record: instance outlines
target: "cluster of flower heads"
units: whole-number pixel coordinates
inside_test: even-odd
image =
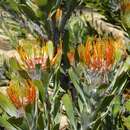
[[[81,44],[78,49],[79,55],[81,60],[86,64],[89,69],[96,71],[96,70],[99,71],[106,71],[111,69],[116,60],[116,54],[119,48],[120,50],[125,48],[123,44],[120,40],[121,39],[116,39],[116,40],[110,37],[106,38],[99,38],[95,37],[95,38],[88,37],[86,42],[85,46]]]
[[[40,65],[42,70],[48,69],[46,68],[51,65],[51,66],[55,64],[57,59],[61,53],[61,48],[59,48],[58,47],[57,52],[54,56],[54,47],[52,41],[49,41],[43,44],[42,42],[41,44],[41,41],[35,39],[31,40],[29,40],[25,39],[27,40],[21,40],[19,43],[19,45],[17,49],[18,53],[19,53],[22,60],[25,64],[28,69],[30,70],[34,70],[36,66],[37,65],[39,64]]]
[[[24,82],[18,82],[11,80],[13,81],[10,81],[9,87],[7,89],[7,93],[10,99],[17,109],[24,107],[29,104],[31,104],[35,101],[36,97],[36,89],[34,85],[31,80],[27,79],[29,80],[25,80]]]

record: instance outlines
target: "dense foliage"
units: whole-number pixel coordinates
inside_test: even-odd
[[[5,57],[1,55],[0,82],[1,88],[6,85],[6,93],[0,92],[0,126],[8,130],[125,130],[130,129],[130,91],[129,87],[130,81],[130,58],[129,53],[130,49],[129,45],[130,15],[130,0],[44,0],[0,0],[0,36],[10,44],[15,53],[17,53],[17,57],[11,56]]]

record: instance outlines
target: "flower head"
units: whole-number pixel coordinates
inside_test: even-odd
[[[88,37],[86,43],[86,44],[83,48],[83,45],[79,46],[79,50],[78,48],[80,58],[82,59],[89,69],[96,71],[96,70],[100,71],[104,71],[109,70],[111,69],[113,64],[115,63],[116,59],[116,54],[117,50],[122,48],[123,44],[120,42],[118,41],[121,39],[117,40],[116,40],[112,38],[94,38],[92,41],[92,38]],[[118,44],[118,49],[117,47]]]
[[[31,104],[35,101],[36,95],[36,89],[31,80],[27,80],[23,83],[17,83],[13,81],[11,81],[8,88],[7,89],[7,93],[9,97],[12,102],[18,109],[25,106],[29,104]]]
[[[36,66],[37,65],[39,64],[40,65],[42,70],[44,70],[48,67],[48,63],[50,65],[54,65],[52,64],[56,62],[52,62],[55,60],[56,61],[57,54],[58,56],[60,52],[58,50],[56,55],[54,55],[54,47],[52,41],[49,41],[45,43],[41,43],[41,42],[35,39],[31,40],[21,40],[17,49],[18,53],[20,54],[21,58],[25,64],[26,68],[30,70],[34,70]]]

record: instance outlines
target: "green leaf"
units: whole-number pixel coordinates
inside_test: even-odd
[[[20,76],[24,79],[30,79],[29,75],[28,75],[27,71],[23,70],[18,70]]]
[[[35,67],[36,73],[38,76],[41,72],[41,64],[36,64]]]
[[[99,113],[103,112],[107,111],[106,110],[110,105],[110,104],[112,101],[114,97],[114,95],[109,95],[105,97],[104,97],[100,103],[99,104],[96,110],[94,115],[94,119],[97,119],[99,115]]]
[[[43,130],[41,129],[45,128],[44,123],[44,119],[43,114],[44,113],[40,112],[38,118],[38,127],[39,129],[37,130]]]
[[[125,108],[129,111],[130,111],[130,98],[125,104]]]
[[[38,80],[35,80],[33,81],[34,83],[37,87],[40,94],[40,98],[42,102],[44,101],[45,97],[45,87],[43,85],[42,81]]]
[[[18,2],[17,4],[16,0],[7,0],[7,2],[9,5],[13,10],[18,12],[19,11],[18,6]]]
[[[123,15],[122,20],[124,24],[127,28],[130,28],[130,11],[129,11],[124,14]]]
[[[60,104],[61,98],[61,96],[59,94],[56,98],[55,96],[55,100],[53,102],[55,103],[52,104],[53,110],[52,109],[53,118],[55,119],[56,116],[59,111],[61,103]]]
[[[96,111],[95,112],[93,119],[95,120],[93,124],[92,122],[93,126],[93,129],[91,130],[96,130],[102,122],[103,119],[104,121],[104,119],[107,115],[107,109],[109,109],[110,105],[110,104],[112,101],[114,97],[114,95],[109,95],[105,97],[104,97],[101,102],[100,104],[99,102],[99,105]]]
[[[53,129],[54,130],[58,130],[60,125],[61,124],[56,124]]]
[[[49,83],[49,81],[51,78],[51,77],[48,72],[49,71],[42,71],[41,78],[42,82],[44,87],[47,88]]]
[[[129,68],[130,70],[130,56],[128,56],[125,62],[124,66],[124,70],[127,71]]]
[[[124,72],[124,68],[122,67],[121,71],[117,71],[117,76],[116,74],[113,80],[108,88],[109,92],[111,89],[111,94],[121,94],[123,91],[128,81],[128,76],[126,72]]]
[[[115,58],[116,62],[119,62],[121,60],[122,52],[121,50],[117,49],[115,53]]]
[[[79,83],[79,79],[78,78],[74,72],[75,71],[71,68],[70,70],[69,68],[69,74],[70,78],[76,89],[79,94],[84,102],[89,113],[89,109],[86,101],[85,96],[82,89],[81,88]]]
[[[18,117],[17,110],[15,107],[7,97],[8,96],[6,96],[1,93],[0,94],[0,107],[11,116],[14,117],[12,116],[17,117]]]
[[[71,124],[72,124],[74,129],[76,130],[76,125],[74,116],[74,112],[72,102],[72,98],[67,94],[65,94],[62,98],[63,103],[65,107],[66,112]]]
[[[15,59],[17,58],[11,58],[10,57],[9,62],[11,68],[12,66],[13,70],[17,70],[21,69],[21,68],[17,60]]]
[[[61,0],[56,0],[55,6],[53,3],[53,6],[51,10],[51,12],[53,15],[55,11],[58,7],[59,5],[60,7]]]
[[[36,3],[33,4],[34,1],[30,2],[32,1],[28,1],[26,4],[32,9],[37,17],[40,18],[39,20],[43,18],[44,15],[42,15],[46,12],[44,12],[36,5],[34,4]]]
[[[17,129],[13,126],[5,119],[2,117],[0,117],[0,126],[1,126],[7,129],[8,130],[19,130]]]
[[[20,8],[27,16],[28,17],[32,20],[38,20],[36,16],[34,11],[27,5],[23,4],[22,4],[18,6],[20,7]]]
[[[124,119],[124,125],[128,128],[126,129],[130,129],[130,116],[129,116],[126,118],[124,117],[123,121]]]
[[[99,105],[98,109],[96,110],[99,112],[104,111],[110,104],[114,97],[114,95],[109,95],[105,97],[104,97]]]
[[[121,106],[120,101],[120,97],[119,96],[115,97],[115,98],[113,102],[113,105],[112,112],[113,115],[115,118],[120,110],[121,107],[120,104]]]
[[[48,0],[33,0],[34,3],[38,6],[45,6],[48,2]]]
[[[54,53],[54,49],[53,42],[52,41],[48,41],[46,47],[47,45],[47,49],[50,61],[53,57]]]
[[[23,121],[23,117],[18,118],[12,117],[8,119],[8,122],[12,124],[13,126],[13,124],[17,126],[18,126],[22,125]]]

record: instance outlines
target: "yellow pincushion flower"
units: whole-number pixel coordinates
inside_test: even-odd
[[[17,48],[18,53],[20,54],[21,58],[25,64],[26,68],[30,70],[34,70],[36,66],[37,65],[39,64],[40,65],[42,70],[45,70],[48,66],[49,68],[48,64],[51,65],[53,65],[54,61],[56,61],[57,54],[58,55],[62,53],[58,51],[57,52],[55,56],[54,53],[54,48],[53,43],[52,41],[48,41],[45,43],[40,43],[42,42],[35,39],[31,40],[28,40],[24,39],[26,40],[22,40],[19,42],[19,46]]]

